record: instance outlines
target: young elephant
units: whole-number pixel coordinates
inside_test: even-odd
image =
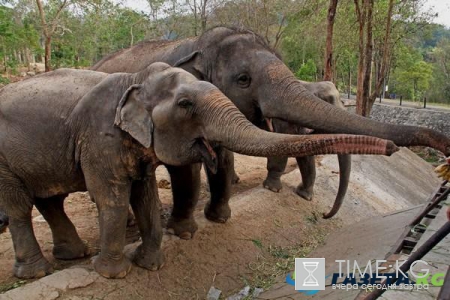
[[[94,199],[99,210],[100,242],[101,252],[94,262],[94,269],[107,278],[123,278],[129,271],[132,265],[123,254],[128,207],[131,203],[143,241],[134,254],[134,262],[144,268],[155,270],[163,265],[163,256],[160,249],[162,234],[158,205],[158,197],[154,171],[160,163],[176,166],[203,162],[214,173],[217,169],[217,155],[210,144],[219,144],[238,153],[259,156],[298,156],[322,154],[390,154],[398,150],[392,142],[372,137],[343,135],[293,136],[265,132],[253,126],[225,96],[211,83],[199,81],[191,74],[163,63],[155,63],[138,73],[132,74],[119,73],[110,75],[91,71],[75,70],[59,70],[6,86],[0,92],[0,200],[0,209],[10,216],[10,229],[16,253],[14,273],[19,278],[41,277],[51,272],[52,267],[42,254],[33,232],[31,220],[31,210],[34,203],[52,229],[54,244],[53,254],[56,258],[69,259],[81,257],[87,254],[86,248],[63,209],[63,199],[71,192],[88,190]]]
[[[313,192],[316,174],[315,163],[315,159],[312,157],[300,157],[296,158],[302,179],[302,183],[298,185],[295,191],[299,196],[307,200],[312,200],[313,196]],[[331,218],[338,212],[344,200],[350,178],[351,168],[351,159],[350,155],[338,155],[340,178],[338,191],[332,208],[329,212],[324,214],[324,218]],[[308,82],[299,80],[300,83],[309,91],[320,99],[344,110],[345,108],[340,99],[340,95],[334,84],[328,81],[318,82]],[[287,164],[288,157],[269,157],[267,161],[267,167],[268,173],[266,178],[263,183],[263,186],[271,191],[278,192],[282,189],[281,178]],[[280,133],[297,134],[307,134],[312,130],[276,119],[271,120],[266,119],[265,125],[266,129]]]
[[[0,234],[5,232],[9,224],[9,219],[7,215],[2,212],[0,212]]]

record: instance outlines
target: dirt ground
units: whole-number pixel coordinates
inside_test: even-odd
[[[287,272],[293,267],[293,258],[305,256],[322,243],[325,237],[337,227],[355,222],[365,218],[416,205],[425,200],[427,195],[432,192],[439,181],[433,177],[432,168],[410,151],[404,150],[390,158],[378,157],[354,157],[352,179],[347,198],[340,213],[332,220],[323,220],[320,214],[329,209],[338,186],[338,171],[336,159],[332,157],[318,158],[318,176],[314,201],[309,202],[301,199],[292,191],[300,180],[299,172],[295,168],[295,160],[290,160],[283,180],[284,188],[278,195],[262,188],[261,184],[266,174],[265,159],[237,155],[237,171],[242,181],[233,187],[232,217],[225,225],[208,222],[203,215],[203,207],[209,196],[203,174],[201,198],[195,214],[200,228],[192,240],[186,241],[165,233],[163,247],[166,257],[165,267],[157,272],[151,272],[134,266],[130,274],[123,280],[107,280],[102,278],[85,288],[67,291],[59,299],[68,299],[75,296],[87,299],[204,299],[211,285],[219,288],[226,296],[231,295],[246,286],[269,288],[274,279]],[[66,210],[81,236],[93,250],[98,253],[98,233],[97,210],[86,193],[75,193],[66,200]],[[68,262],[56,260],[52,257],[52,240],[48,225],[35,210],[33,217],[34,230],[45,255],[55,266],[56,271],[78,264],[92,271],[89,258]],[[0,293],[27,283],[14,278],[11,271],[14,260],[14,253],[9,232],[0,236]],[[171,193],[167,186],[162,185],[159,191],[165,216],[169,215],[171,207]],[[165,169],[161,166],[158,170],[158,180],[169,179]],[[136,247],[136,243],[125,247],[128,254]],[[409,195],[406,190],[413,190]]]

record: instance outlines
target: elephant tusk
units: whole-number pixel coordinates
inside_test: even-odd
[[[274,130],[272,120],[271,118],[266,118],[264,119],[268,128],[270,132],[274,132]]]
[[[201,139],[204,145],[213,159],[217,159],[217,156],[215,152],[209,143],[205,138],[203,138]]]

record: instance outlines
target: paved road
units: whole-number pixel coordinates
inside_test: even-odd
[[[376,259],[383,259],[386,253],[391,250],[393,246],[404,231],[408,223],[422,210],[424,206],[417,206],[405,210],[378,217],[342,228],[330,235],[323,246],[315,250],[309,257],[326,257],[326,274],[338,273],[338,267],[334,260],[356,260],[360,266],[364,266],[369,261]],[[326,291],[322,291],[311,297],[304,293],[296,292],[294,287],[284,282],[284,278],[280,278],[279,282],[270,289],[260,295],[257,299],[262,300],[288,299],[293,300],[320,299],[334,300],[353,299],[358,296],[360,290],[343,290],[333,289],[327,285]],[[433,248],[422,260],[430,264],[430,279],[436,274],[446,274],[450,264],[450,236],[447,236],[441,243]],[[441,288],[430,285],[427,290],[415,290],[411,291],[399,290],[389,290],[379,299],[394,300],[429,300],[436,299]],[[445,205],[427,227],[426,231],[415,247],[414,252],[447,221],[446,212],[447,208]],[[408,255],[398,255],[398,259],[402,261],[407,259]],[[420,270],[417,266],[413,268],[417,274]],[[330,285],[331,278],[327,278],[326,284]]]
[[[405,107],[415,108],[419,109],[423,109],[423,102],[415,102],[402,100],[402,106]],[[450,111],[450,106],[446,106],[438,105],[431,103],[427,103],[427,105],[426,109],[442,111]],[[382,99],[381,104],[396,106],[399,106],[400,100],[398,99]],[[343,94],[341,94],[341,99],[344,101],[348,100],[348,96]],[[355,101],[356,99],[354,95],[351,95],[349,99]],[[380,103],[379,98],[374,102],[376,103]]]

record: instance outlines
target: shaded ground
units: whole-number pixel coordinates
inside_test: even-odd
[[[403,150],[390,158],[354,156],[352,178],[346,202],[335,220],[322,220],[320,215],[331,207],[338,184],[338,170],[336,157],[319,158],[318,176],[315,199],[311,203],[301,199],[292,191],[301,179],[297,170],[293,171],[294,161],[290,160],[289,167],[290,173],[282,177],[284,187],[280,194],[276,194],[262,188],[261,183],[265,175],[265,159],[237,156],[237,170],[242,182],[233,188],[232,217],[227,224],[216,224],[206,221],[202,212],[208,194],[203,177],[201,200],[196,211],[196,218],[200,228],[192,241],[185,241],[165,234],[163,247],[166,255],[166,266],[158,272],[151,272],[135,267],[125,280],[107,280],[99,277],[87,287],[58,292],[59,299],[72,299],[76,296],[88,299],[182,299],[203,299],[212,285],[222,290],[224,295],[230,295],[248,285],[266,288],[275,283],[275,279],[292,268],[294,257],[303,257],[324,241],[327,235],[342,224],[350,224],[367,218],[420,204],[439,182],[435,177],[430,166],[408,150]],[[85,194],[78,193],[71,195],[66,204],[68,213],[81,235],[94,250],[98,250],[98,237],[97,210]],[[0,289],[10,288],[12,284],[20,285],[24,283],[12,277],[13,252],[10,237],[8,233],[0,236]],[[51,253],[51,234],[45,221],[35,212],[34,224],[37,238],[46,255],[59,270],[77,263],[87,270],[92,270],[89,258],[69,263],[53,260]],[[165,209],[169,211],[171,200],[170,190],[162,188],[158,190]],[[168,179],[165,170],[160,168],[158,179]],[[127,251],[131,251],[137,245],[129,245]]]

